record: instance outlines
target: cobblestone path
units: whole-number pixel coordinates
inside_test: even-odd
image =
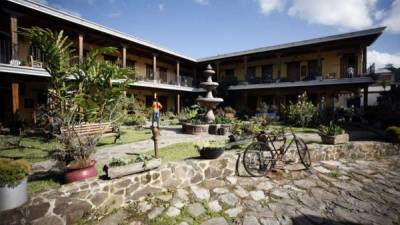
[[[155,193],[107,216],[89,221],[85,221],[85,224],[99,224],[103,225],[120,224],[134,225],[139,224],[193,224],[212,225],[239,224],[252,225],[263,224],[267,225],[308,224],[378,224],[386,225],[400,224],[400,156],[393,156],[374,161],[349,160],[331,161],[323,161],[315,165],[308,171],[296,170],[295,166],[287,166],[285,170],[272,173],[269,178],[229,177],[223,180],[206,181],[198,185],[163,193]]]

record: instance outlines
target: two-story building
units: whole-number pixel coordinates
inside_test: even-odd
[[[37,26],[54,30],[63,30],[73,44],[78,60],[70,63],[77,63],[91,50],[96,47],[112,46],[118,48],[118,53],[103,56],[102,60],[110,61],[122,67],[135,69],[136,81],[131,83],[126,95],[134,95],[138,104],[149,105],[155,94],[168,111],[179,112],[182,107],[194,103],[195,97],[203,92],[197,85],[202,78],[202,72],[208,64],[212,64],[217,73],[217,79],[221,85],[217,95],[225,98],[226,104],[234,106],[238,110],[247,110],[254,111],[261,102],[277,106],[296,100],[298,95],[306,90],[311,99],[316,103],[324,96],[328,106],[335,107],[340,105],[357,104],[357,101],[348,101],[343,96],[353,98],[358,97],[361,89],[366,89],[374,81],[368,76],[366,60],[366,50],[382,33],[385,28],[378,28],[320,38],[280,45],[220,55],[197,60],[118,31],[103,26],[54,8],[28,0],[3,0],[0,9],[0,123],[9,121],[12,115],[18,112],[22,119],[29,122],[35,118],[35,112],[38,106],[47,102],[47,89],[50,76],[42,67],[45,60],[39,50],[32,46],[29,41],[18,32],[21,27]]]

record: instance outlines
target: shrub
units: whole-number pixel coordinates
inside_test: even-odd
[[[319,128],[319,132],[320,136],[334,136],[339,135],[344,133],[344,129],[337,125],[332,122],[334,121],[330,121],[329,125],[327,126],[321,125]]]
[[[14,187],[20,184],[22,180],[28,176],[31,172],[31,165],[25,160],[0,159],[0,187],[6,187],[4,186]]]
[[[299,100],[295,105],[291,102],[290,102],[288,107],[283,106],[286,122],[291,125],[299,127],[309,127],[315,124],[318,119],[318,107],[314,106],[308,99],[306,92],[303,93],[303,94],[299,96]]]
[[[400,127],[392,126],[390,127],[388,127],[385,131],[386,139],[387,137],[388,141],[395,143],[400,143]]]
[[[218,124],[231,124],[235,121],[231,118],[222,116],[217,116],[215,119],[215,123]]]
[[[142,126],[146,125],[147,120],[143,113],[134,113],[127,116],[124,122],[125,125],[131,125]]]
[[[178,120],[182,123],[187,122],[196,117],[197,117],[199,109],[196,105],[194,105],[190,107],[185,107],[177,116]]]

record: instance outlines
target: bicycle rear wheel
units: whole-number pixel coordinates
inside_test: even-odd
[[[266,142],[252,142],[246,149],[243,155],[243,162],[245,170],[252,176],[257,177],[265,176],[267,172],[271,170],[274,167],[275,163],[275,159],[274,154],[269,147]]]
[[[307,170],[311,165],[311,160],[309,150],[306,144],[303,139],[299,138],[297,138],[296,143],[296,145],[300,159],[302,163],[305,167]]]

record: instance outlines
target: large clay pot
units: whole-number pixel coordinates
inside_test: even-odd
[[[87,167],[79,169],[73,169],[67,170],[66,174],[65,175],[65,183],[71,183],[77,181],[82,181],[89,178],[97,177],[97,172],[95,166],[96,162],[95,160],[91,160],[90,164]]]
[[[14,187],[4,186],[6,187],[0,187],[0,211],[3,211],[11,209],[18,207],[22,205],[28,200],[27,187],[27,178],[26,178],[21,181],[21,183]]]
[[[203,147],[199,152],[201,158],[206,159],[215,159],[219,157],[219,156],[223,154],[224,150],[224,148],[210,147]]]

